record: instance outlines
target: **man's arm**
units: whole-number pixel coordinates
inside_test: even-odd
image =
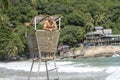
[[[49,28],[47,28],[47,23],[49,22],[45,21],[43,27],[44,30],[49,30]]]
[[[53,30],[57,30],[58,29],[57,26],[56,22],[54,20],[54,26]]]

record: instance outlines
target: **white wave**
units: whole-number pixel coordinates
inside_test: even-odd
[[[66,73],[75,72],[79,73],[88,72],[95,72],[102,71],[106,68],[95,67],[87,66],[82,67],[81,65],[86,65],[84,64],[79,63],[77,64],[72,63],[74,62],[68,61],[66,62],[56,62],[58,69],[59,72],[68,72]],[[4,63],[0,63],[0,67],[8,69],[17,70],[30,71],[30,69],[32,62],[31,61],[27,61],[25,62],[16,62]],[[38,68],[38,62],[35,62],[33,69],[34,72],[36,72]],[[41,63],[40,70],[41,71],[45,71],[46,69],[44,63]],[[48,69],[50,69],[54,68],[54,64],[52,63],[51,62],[48,66]]]
[[[78,73],[89,72],[94,72],[103,71],[105,69],[103,68],[91,67],[76,67],[70,66],[68,67],[61,67],[59,70],[59,72],[65,72],[69,73],[74,72]]]
[[[107,80],[120,80],[120,67],[119,66],[115,67],[110,67],[105,71],[110,74],[106,79]]]
[[[0,78],[0,80],[15,80],[12,78],[13,79],[9,78]]]
[[[119,54],[116,54],[112,55],[112,57],[119,57],[120,55]]]

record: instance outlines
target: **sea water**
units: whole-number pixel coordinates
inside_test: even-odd
[[[117,57],[109,57],[93,58],[76,59],[72,60],[59,60],[56,62],[58,69],[60,80],[120,80],[120,58],[119,56]],[[0,62],[0,80],[28,80],[28,77],[30,69],[32,63],[31,59],[30,61],[11,62]],[[45,65],[44,63],[41,63],[40,70],[40,74],[38,74],[38,62],[35,62],[34,66],[33,67],[33,71],[32,73],[31,80],[47,80],[45,70],[46,70]],[[57,74],[56,76],[55,71],[51,72],[49,72],[49,74],[50,80],[54,80],[55,77],[56,79]],[[54,68],[54,66],[52,62],[51,61],[48,65],[48,69],[50,69]]]

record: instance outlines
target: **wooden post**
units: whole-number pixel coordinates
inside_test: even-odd
[[[39,80],[40,70],[41,59],[39,59],[38,68],[38,80]]]
[[[53,58],[54,62],[54,66],[55,66],[58,79],[56,80],[59,80],[59,76],[56,64],[55,60]]]
[[[45,61],[46,70],[47,80],[49,80],[49,75],[48,70],[47,61]]]
[[[31,73],[33,68],[34,63],[34,59],[32,62],[32,63],[29,75],[28,80],[30,80]]]

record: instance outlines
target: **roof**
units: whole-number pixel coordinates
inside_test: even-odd
[[[104,34],[112,34],[112,30],[110,29],[105,29],[103,30]]]
[[[67,49],[65,48],[70,48],[70,46],[66,45],[62,45],[58,47],[58,50]]]
[[[104,28],[102,26],[99,26],[95,27],[95,30],[102,30]]]
[[[105,35],[105,37],[120,37],[120,35]]]
[[[43,24],[44,20],[48,19],[49,16],[47,15],[38,15],[40,16],[36,16],[36,23],[39,24]],[[55,21],[56,21],[63,16],[55,15],[53,17]],[[34,19],[30,22],[32,22],[33,25],[34,23]]]
[[[108,35],[112,34],[112,30],[110,29],[105,29],[101,30],[97,30],[93,32],[89,32],[85,35],[94,35],[99,34],[104,35]]]
[[[93,32],[89,32],[85,35],[92,35],[99,34],[103,35],[103,32],[99,31],[95,31]]]

